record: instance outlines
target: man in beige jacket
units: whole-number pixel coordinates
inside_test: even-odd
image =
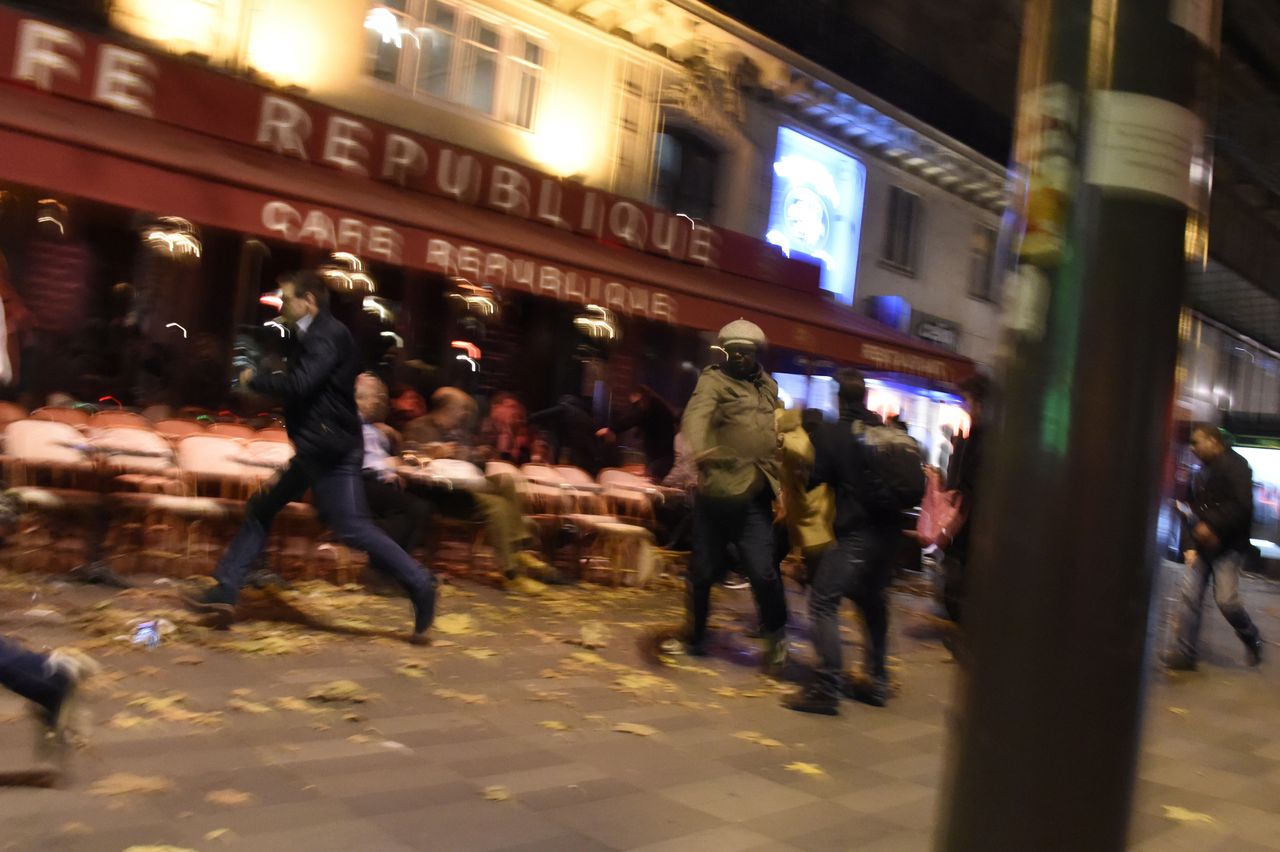
[[[757,361],[766,341],[763,331],[753,323],[739,319],[720,329],[718,341],[727,361],[704,369],[683,414],[682,427],[698,466],[698,490],[694,504],[694,544],[687,587],[690,627],[684,643],[690,655],[704,656],[712,585],[726,571],[726,545],[736,543],[740,558],[738,570],[749,578],[759,612],[764,650],[763,667],[774,673],[785,665],[787,608],[782,580],[773,556],[772,504],[780,489],[779,444],[774,414],[779,404],[777,384]]]

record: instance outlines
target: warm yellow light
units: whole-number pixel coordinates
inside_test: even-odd
[[[112,8],[113,22],[123,30],[143,39],[155,42],[176,53],[194,52],[213,57],[217,49],[218,35],[222,24],[219,13],[220,4],[212,3],[207,0],[116,0]]]
[[[273,6],[254,17],[246,54],[248,65],[280,85],[298,85],[306,87],[314,83],[317,73],[316,58],[323,54],[322,41],[314,30],[314,21],[306,17],[288,14],[288,10]]]
[[[572,92],[548,99],[541,107],[532,141],[531,156],[549,172],[562,177],[589,176],[601,159],[598,116],[593,116],[589,108],[570,99]]]

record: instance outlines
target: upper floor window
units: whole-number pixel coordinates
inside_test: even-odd
[[[996,295],[995,253],[997,237],[997,230],[980,224],[974,230],[970,254],[970,279],[969,294],[974,298],[986,301],[995,301]]]
[[[365,20],[368,44],[367,72],[375,78],[401,86],[413,94],[435,97],[526,128],[533,128],[547,54],[540,36],[476,7],[436,0],[387,0],[373,4]]]
[[[696,219],[711,220],[715,204],[720,156],[716,148],[696,134],[679,128],[668,127],[658,134],[657,177],[654,193],[654,203],[668,210]]]
[[[884,265],[906,274],[915,274],[921,202],[920,196],[894,185],[889,192],[888,218],[882,255]]]

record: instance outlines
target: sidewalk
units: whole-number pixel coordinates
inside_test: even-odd
[[[549,590],[545,597],[515,597],[464,582],[445,589],[435,647],[415,648],[398,639],[410,622],[408,601],[323,589],[289,596],[298,613],[264,599],[252,603],[251,615],[324,620],[325,630],[274,620],[247,621],[221,635],[191,626],[177,610],[170,585],[116,594],[0,573],[0,631],[36,647],[80,643],[108,667],[91,692],[97,726],[91,749],[75,756],[73,777],[63,790],[0,789],[0,849],[109,850],[164,844],[196,850],[716,850],[929,850],[955,666],[929,631],[929,600],[901,589],[893,594],[892,672],[901,694],[884,710],[846,703],[839,718],[804,716],[779,707],[780,685],[756,675],[749,591],[716,591],[720,640],[710,660],[654,659],[643,651],[660,626],[680,622],[680,589],[614,590],[591,586]],[[1245,669],[1239,645],[1216,611],[1206,616],[1206,663],[1197,675],[1153,678],[1133,830],[1134,848],[1146,850],[1280,850],[1280,649],[1273,645],[1261,670]],[[19,699],[0,695],[0,771],[27,766],[31,733]],[[1248,580],[1245,597],[1268,638],[1280,638],[1280,585]],[[136,649],[124,640],[130,619],[157,615],[176,625],[155,651]],[[362,701],[311,699],[340,681]],[[808,660],[803,617],[796,617],[792,648]],[[856,660],[858,635],[847,619],[850,662]],[[803,600],[793,589],[792,608],[802,616]]]

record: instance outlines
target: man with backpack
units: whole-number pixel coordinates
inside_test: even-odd
[[[823,553],[813,577],[810,593],[811,632],[819,662],[815,681],[787,700],[786,706],[796,711],[837,716],[840,694],[845,687],[853,699],[875,706],[885,706],[890,692],[886,663],[888,620],[886,592],[891,572],[890,549],[895,531],[900,528],[903,509],[915,505],[923,493],[924,478],[918,446],[900,430],[885,426],[865,405],[866,388],[864,376],[856,370],[841,370],[836,377],[839,390],[840,415],[839,422],[816,424],[810,436],[815,454],[811,485],[828,484],[835,496],[834,532],[837,543]],[[866,679],[845,682],[838,619],[839,603],[848,596],[860,610],[866,627]]]

